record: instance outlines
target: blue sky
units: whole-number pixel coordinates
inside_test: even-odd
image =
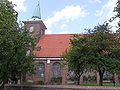
[[[39,0],[40,2],[41,11],[41,15],[42,19],[47,27],[46,33],[49,34],[54,34],[59,33],[57,34],[70,33],[83,33],[86,31],[83,29],[94,28],[94,26],[98,25],[98,23],[102,24],[105,20],[107,20],[111,17],[115,15],[115,12],[113,12],[114,8],[116,4],[117,0]],[[19,21],[23,21],[31,18],[33,14],[35,8],[38,2],[38,0],[8,0],[11,1],[18,6],[14,8],[18,11],[19,15],[18,19]],[[112,25],[115,25],[115,22],[113,22]]]

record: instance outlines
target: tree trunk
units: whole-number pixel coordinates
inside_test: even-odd
[[[115,75],[113,73],[113,79],[112,77],[113,81],[113,85],[115,86]]]
[[[4,85],[6,84],[2,84],[1,89],[2,90],[4,90]]]
[[[77,85],[81,84],[80,83],[80,76],[78,76],[77,79]]]
[[[100,70],[99,73],[100,78],[99,83],[100,86],[103,86],[103,74],[105,73]]]
[[[16,77],[15,79],[15,84],[17,84],[18,83],[18,79]]]
[[[0,89],[0,90],[4,90],[4,87],[6,83],[7,82],[3,81],[1,86]]]
[[[4,86],[2,81],[0,88],[0,90],[4,90]]]

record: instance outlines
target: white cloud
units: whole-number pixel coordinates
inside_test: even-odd
[[[115,7],[118,0],[108,0],[108,2],[104,5],[103,6],[101,9],[96,11],[95,15],[98,16],[99,20],[98,18],[98,22],[102,23],[107,20],[108,20],[112,17],[115,16],[116,12],[112,12],[114,11],[114,7]],[[114,27],[117,26],[117,21],[119,20],[116,20],[109,25],[111,25],[113,26],[112,30],[113,29],[114,32],[116,28]]]
[[[17,5],[16,7],[15,5],[15,10],[19,12],[24,11],[22,12],[26,12],[26,6],[24,4],[25,0],[8,0],[13,2],[12,3]]]
[[[60,28],[61,28],[62,31],[64,29],[67,28],[67,24],[63,23],[65,24],[62,24]]]
[[[102,20],[106,20],[112,17],[117,13],[113,12],[114,8],[115,7],[118,0],[108,0],[108,2],[99,10],[97,10],[95,15],[101,18],[98,19]]]
[[[54,13],[53,17],[49,18],[44,22],[50,27],[55,23],[60,22],[58,21],[65,20],[67,22],[72,21],[79,17],[83,17],[86,13],[83,11],[82,10],[80,6],[75,6],[71,5],[73,6],[67,6],[63,9]]]
[[[69,23],[71,21],[73,21],[79,18],[81,18],[85,16],[85,15],[89,13],[86,13],[80,6],[76,6],[72,5],[71,6],[67,6],[61,10],[56,12],[54,12],[53,16],[49,18],[46,20],[45,19],[45,23],[48,29],[56,25],[55,24],[59,25],[57,26],[62,26],[58,24],[60,23],[58,22],[64,21],[62,22],[66,24]]]
[[[90,3],[101,3],[101,0],[89,0]]]
[[[70,31],[68,24],[64,23],[60,25],[61,32],[58,33],[62,34],[66,34],[71,32]]]

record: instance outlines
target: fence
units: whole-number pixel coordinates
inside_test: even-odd
[[[115,87],[101,86],[103,87],[97,86],[78,86],[64,85],[5,85],[5,86],[4,90],[120,90],[120,87]]]

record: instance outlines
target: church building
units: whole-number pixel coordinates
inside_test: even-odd
[[[44,23],[41,19],[40,9],[39,2],[37,6],[35,9],[34,14],[31,19],[24,21],[23,22],[26,29],[29,30],[30,35],[36,38],[37,38],[36,47],[36,48],[33,53],[34,53],[34,62],[36,66],[36,74],[31,76],[27,76],[27,80],[33,80],[35,82],[42,81],[47,84],[51,84],[51,81],[58,78],[62,85],[63,84],[67,83],[67,68],[66,66],[62,67],[61,65],[62,63],[61,58],[62,53],[69,47],[69,40],[71,36],[70,34],[45,34],[45,32],[47,29]]]
[[[69,48],[70,44],[70,38],[74,35],[72,34],[45,34],[45,32],[47,29],[47,28],[41,18],[41,16],[40,7],[39,2],[35,9],[34,14],[31,19],[24,21],[23,22],[26,29],[29,30],[30,35],[37,38],[36,47],[34,51],[33,50],[34,56],[34,62],[36,66],[36,73],[35,75],[31,75],[26,77],[26,80],[31,80],[35,82],[39,82],[42,81],[46,84],[54,84],[54,82],[57,82],[59,84],[66,84],[68,80],[67,81],[68,77],[67,78],[68,67],[66,66],[62,66],[62,55],[65,51],[65,50]],[[97,73],[93,73],[95,74],[90,74],[94,76],[93,78],[95,79],[95,83],[97,83],[99,82],[99,78]],[[83,76],[82,77],[81,82],[83,82],[84,83],[86,79],[87,78]],[[85,75],[87,76],[89,74]]]

